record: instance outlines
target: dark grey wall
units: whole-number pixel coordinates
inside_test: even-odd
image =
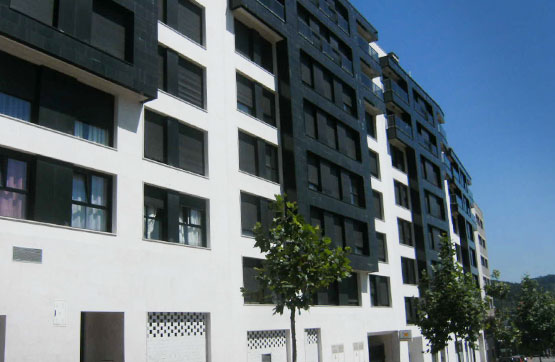
[[[4,315],[0,315],[0,362],[4,362],[5,360],[5,350],[6,330],[6,316]]]
[[[0,0],[0,34],[102,77],[150,98],[156,97],[157,91],[157,0],[115,0],[115,2],[133,13],[133,63],[119,59],[90,45],[90,31],[92,12],[92,0],[60,0],[58,15],[58,28],[52,27],[11,8],[9,0]]]

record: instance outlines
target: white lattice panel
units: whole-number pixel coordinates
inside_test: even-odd
[[[320,362],[320,329],[305,329],[305,362]]]
[[[194,362],[206,362],[207,330],[207,314],[201,313],[163,312],[148,313],[147,340],[147,354],[149,362],[179,362],[183,361]]]
[[[287,346],[288,344],[287,330],[270,330],[268,331],[247,331],[248,362],[263,362],[263,355],[271,354],[271,362],[288,362]]]

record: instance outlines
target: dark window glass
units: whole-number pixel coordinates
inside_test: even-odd
[[[26,121],[31,121],[31,102],[0,92],[0,114],[11,117]]]
[[[27,218],[28,184],[28,166],[26,161],[20,160],[15,158],[4,156],[0,154],[0,216],[10,217],[22,219]]]
[[[375,139],[377,138],[376,133],[376,118],[367,112],[365,112],[366,125],[367,129],[367,134],[373,138]]]
[[[332,148],[337,149],[337,134],[336,123],[334,119],[330,117],[328,117],[324,114],[319,111],[318,112],[318,116],[323,117],[321,118],[326,118],[326,122],[321,124],[325,127],[324,132],[324,140],[327,145]]]
[[[387,254],[387,244],[386,235],[382,233],[378,232],[376,232],[376,237],[378,244],[378,260],[382,262],[387,262],[388,259]]]
[[[353,272],[350,277],[338,283],[336,282],[332,283],[329,287],[318,292],[316,297],[315,304],[320,305],[351,305],[356,306],[360,304],[359,299],[359,290],[357,274]]]
[[[177,70],[177,97],[178,97],[200,108],[204,108],[204,69],[185,59],[179,58]]]
[[[166,57],[166,51],[164,48],[160,47],[158,49],[158,88],[162,90],[167,90],[167,85],[166,78],[167,74]]]
[[[341,199],[340,178],[340,171],[337,167],[326,162],[321,161],[320,166],[322,181],[322,189],[324,193],[328,195],[337,199]]]
[[[462,255],[462,250],[460,245],[459,244],[455,244],[456,257],[458,262],[462,263],[463,258]]]
[[[167,162],[166,149],[166,118],[153,112],[146,110],[145,115],[145,157],[160,162],[165,163]]]
[[[357,206],[364,207],[365,203],[364,201],[363,182],[362,178],[360,176],[353,174],[348,174],[348,190],[349,198],[348,202],[352,204]]]
[[[406,165],[404,157],[404,152],[398,148],[390,144],[390,148],[392,161],[393,168],[394,167],[399,170],[406,173],[407,172],[406,167]]]
[[[414,242],[411,223],[405,220],[397,218],[398,222],[399,238],[400,243],[405,245],[414,246]]]
[[[441,187],[440,176],[440,172],[438,167],[431,162],[424,158],[422,158],[422,167],[425,179],[432,184],[438,187]]]
[[[264,161],[265,169],[265,178],[271,181],[279,182],[278,169],[278,164],[277,147],[267,144],[265,146],[265,163]]]
[[[440,219],[444,219],[445,215],[444,211],[443,200],[434,195],[433,195],[428,192],[426,192],[426,198],[428,213],[432,216]]]
[[[243,258],[243,286],[246,291],[244,295],[244,302],[247,304],[271,304],[272,302],[271,292],[269,290],[261,288],[260,283],[256,280],[256,276],[258,273],[254,268],[262,268],[264,261],[260,259],[248,258]]]
[[[402,257],[401,258],[402,273],[403,283],[406,284],[417,284],[416,273],[416,261],[413,259]]]
[[[144,193],[144,236],[146,239],[161,240],[166,240],[166,199],[165,192],[159,189],[147,186],[145,186]]]
[[[82,171],[74,171],[73,178],[72,201],[71,226],[73,227],[98,231],[109,231],[109,202],[111,198],[110,191],[110,179],[99,175],[92,174]]]
[[[183,124],[179,124],[178,146],[179,148],[179,168],[192,172],[203,175],[205,174],[204,155],[204,133],[191,127],[189,127]]]
[[[335,246],[345,247],[345,232],[343,219],[341,216],[337,215],[333,215],[333,229],[331,233],[329,236]]]
[[[235,19],[235,45],[236,51],[240,53],[246,57],[252,60],[253,56],[253,49],[252,51],[253,46],[251,37],[252,37],[251,29],[239,21]]]
[[[112,1],[100,0],[93,0],[93,8],[91,30],[91,44],[96,47],[116,57],[132,62],[133,60],[133,13]]]
[[[304,83],[311,87],[315,86],[314,85],[313,67],[310,58],[303,53],[301,56],[301,78]]]
[[[242,111],[251,115],[254,116],[256,115],[255,111],[254,90],[254,83],[238,73],[236,77],[237,81],[237,108]]]
[[[275,95],[271,92],[263,88],[261,104],[262,114],[262,120],[266,123],[274,126],[276,125],[275,112]]]
[[[304,105],[304,110],[305,130],[307,135],[312,138],[316,139],[318,136],[316,122],[315,110],[313,106],[309,103],[305,102]]]
[[[53,21],[54,19],[55,0],[10,0],[10,7],[27,15],[39,21],[51,26],[55,25]]]
[[[203,45],[203,9],[200,7],[187,0],[179,0],[177,7],[177,30],[181,33],[197,43]]]
[[[405,301],[406,319],[407,324],[416,324],[417,320],[417,316],[418,298],[412,297],[405,297]]]
[[[370,170],[372,176],[379,179],[381,177],[380,176],[379,155],[375,152],[371,150],[369,150]]]
[[[371,302],[372,306],[377,307],[387,307],[391,306],[390,299],[390,286],[388,277],[374,275],[370,275]]]
[[[256,223],[261,221],[261,216],[260,199],[257,197],[249,194],[241,193],[241,215],[242,235],[249,236],[253,236],[253,228]]]
[[[407,186],[397,181],[394,182],[395,194],[395,198],[396,204],[406,208],[410,208],[409,201],[409,194]]]
[[[167,19],[166,0],[157,0],[158,2],[158,19],[162,22],[166,23]]]
[[[437,228],[430,226],[429,225],[428,232],[429,232],[430,248],[436,250],[440,248],[442,235],[446,233],[445,232]]]
[[[353,115],[356,113],[355,100],[355,94],[353,89],[344,84],[343,85],[343,109],[348,113]]]
[[[375,216],[378,219],[383,220],[384,218],[383,202],[382,195],[381,193],[374,190],[372,191],[373,199],[373,204]]]
[[[346,221],[352,223],[352,233],[349,237],[352,239],[353,249],[353,253],[357,255],[369,255],[368,237],[367,239],[366,234],[367,236],[366,224],[353,220],[347,219]]]
[[[256,138],[241,132],[239,132],[239,165],[241,170],[254,175],[258,175],[258,167],[257,145]]]
[[[359,144],[358,133],[352,129],[339,123],[337,125],[338,130],[340,127],[344,133],[344,137],[341,136],[339,146],[340,144],[340,152],[353,159],[358,160],[359,158]]]
[[[311,225],[320,227],[320,231],[324,234],[323,225],[323,214],[322,210],[314,208],[311,208],[310,213],[310,221]]]
[[[318,73],[322,73],[322,76],[316,78],[316,89],[321,95],[329,100],[334,101],[333,76],[329,72],[318,65],[317,67],[315,64],[314,68],[318,68]]]
[[[312,190],[317,191],[321,191],[320,171],[319,166],[319,162],[317,158],[309,154],[307,163],[308,169],[308,187]]]

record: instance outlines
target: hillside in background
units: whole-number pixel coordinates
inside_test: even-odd
[[[506,300],[494,300],[496,308],[502,308],[506,307],[513,308],[516,304],[520,290],[520,283],[504,282],[510,286],[510,290]],[[541,288],[554,294],[555,296],[555,277],[554,273],[549,275],[533,278],[532,279],[537,281]]]

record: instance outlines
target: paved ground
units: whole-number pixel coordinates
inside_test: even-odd
[[[552,358],[542,358],[542,362],[555,362],[555,357],[550,357]],[[540,361],[539,357],[534,357],[532,361],[533,362],[540,362]]]

